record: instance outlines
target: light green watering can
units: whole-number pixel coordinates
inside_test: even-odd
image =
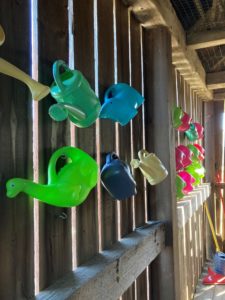
[[[49,113],[52,119],[56,121],[62,121],[68,118],[77,126],[82,128],[87,127],[94,123],[98,117],[100,112],[101,106],[100,102],[94,92],[91,88],[88,82],[84,77],[81,72],[76,70],[72,70],[61,60],[59,60],[54,63],[53,68],[53,76],[55,81],[51,87],[51,95],[58,103],[51,106],[49,110]],[[59,73],[61,68],[65,70],[63,73]]]
[[[147,180],[151,185],[155,185],[159,183],[164,180],[167,176],[168,172],[158,157],[153,153],[149,153],[145,150],[143,149],[138,152],[139,160],[134,158],[131,162],[131,166],[134,168],[138,168],[139,167],[142,173]]]

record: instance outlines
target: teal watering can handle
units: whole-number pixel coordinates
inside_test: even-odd
[[[115,84],[114,86],[114,84],[110,86],[106,91],[104,97],[106,99],[112,99],[114,97],[113,93]]]
[[[70,68],[67,65],[64,61],[60,60],[56,61],[53,65],[53,76],[55,81],[57,85],[61,91],[65,90],[66,87],[61,80],[60,67],[62,67],[66,70],[71,72]]]

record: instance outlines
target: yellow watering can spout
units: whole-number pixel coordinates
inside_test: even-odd
[[[3,44],[5,40],[5,34],[3,29],[1,25],[0,26],[0,46],[3,45]]]
[[[0,59],[0,73],[13,77],[21,81],[26,84],[29,88],[32,94],[32,98],[37,101],[41,100],[43,98],[49,94],[50,90],[50,88],[34,80],[28,75],[24,72],[15,66],[11,64],[5,60],[1,58]]]

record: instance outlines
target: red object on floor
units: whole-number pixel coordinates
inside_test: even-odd
[[[208,275],[206,275],[203,279],[202,283],[208,285],[212,284],[219,285],[225,285],[225,276],[221,274],[219,274],[215,272],[210,268],[208,268]]]

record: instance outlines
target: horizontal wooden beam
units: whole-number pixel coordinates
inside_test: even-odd
[[[165,246],[165,228],[164,224],[157,222],[158,223],[148,224],[123,238],[122,240],[116,243],[108,250],[102,252],[95,256],[85,264],[77,268],[76,271],[69,273],[44,291],[40,292],[35,299],[40,300],[55,300],[74,299],[72,300],[88,299],[97,300],[102,299],[113,300],[119,298],[142,272],[157,256]]]
[[[193,50],[200,49],[201,49],[225,44],[225,30],[205,30],[207,31],[202,31],[189,34],[187,34],[187,45],[189,49],[195,49]]]
[[[148,28],[156,26],[161,25],[168,27],[171,32],[172,36],[173,59],[173,63],[177,69],[179,69],[181,76],[185,74],[187,78],[185,78],[192,88],[192,83],[197,82],[199,86],[194,88],[201,99],[206,100],[212,100],[213,96],[212,92],[207,89],[206,82],[206,74],[204,69],[196,52],[192,49],[187,48],[186,41],[186,35],[184,30],[174,10],[170,1],[168,0],[160,1],[162,0],[122,0],[125,4],[130,6],[134,14],[139,21],[143,26]]]
[[[224,88],[225,88],[225,71],[220,71],[222,72],[207,73],[206,81],[208,89],[213,90]]]
[[[224,101],[225,99],[225,92],[214,92],[213,97],[214,100],[217,101]]]

